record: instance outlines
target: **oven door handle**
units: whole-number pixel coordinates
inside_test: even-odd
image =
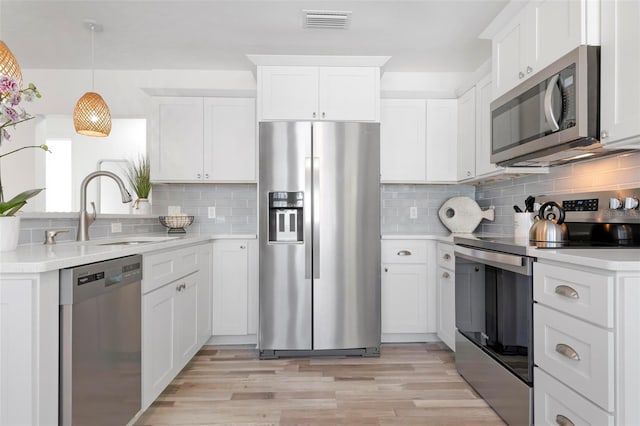
[[[530,276],[532,275],[532,259],[527,257],[505,253],[501,253],[479,249],[475,249],[463,246],[457,245],[455,247],[455,255],[458,257],[484,264],[490,265],[494,267],[511,271],[520,274]]]

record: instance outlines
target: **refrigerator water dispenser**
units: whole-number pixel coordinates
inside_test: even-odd
[[[294,243],[299,243],[303,242],[303,216],[304,192],[290,192],[278,191],[268,193],[269,201],[269,242]]]

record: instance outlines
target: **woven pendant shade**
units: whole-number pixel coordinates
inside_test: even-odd
[[[0,41],[0,74],[3,75],[14,78],[18,84],[18,87],[22,88],[23,81],[20,67],[16,59],[11,51],[4,41]]]
[[[98,93],[92,92],[87,92],[79,99],[75,107],[73,116],[74,126],[77,133],[88,136],[99,137],[105,137],[109,135],[111,130],[111,118],[109,108],[103,99]]]

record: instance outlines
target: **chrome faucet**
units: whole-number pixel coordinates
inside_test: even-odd
[[[120,177],[113,173],[108,171],[96,171],[87,175],[82,181],[80,189],[81,194],[80,201],[80,212],[78,232],[76,241],[89,241],[89,234],[88,230],[90,225],[95,221],[96,217],[95,203],[91,202],[93,212],[91,215],[86,208],[86,197],[87,187],[90,181],[95,178],[101,176],[111,177],[117,184],[121,193],[122,201],[124,203],[132,202],[132,198],[130,194],[127,190],[124,183]]]

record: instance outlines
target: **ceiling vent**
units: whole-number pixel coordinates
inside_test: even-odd
[[[304,20],[303,26],[306,28],[339,29],[347,29],[350,24],[352,11],[337,11],[315,10],[303,10]]]

